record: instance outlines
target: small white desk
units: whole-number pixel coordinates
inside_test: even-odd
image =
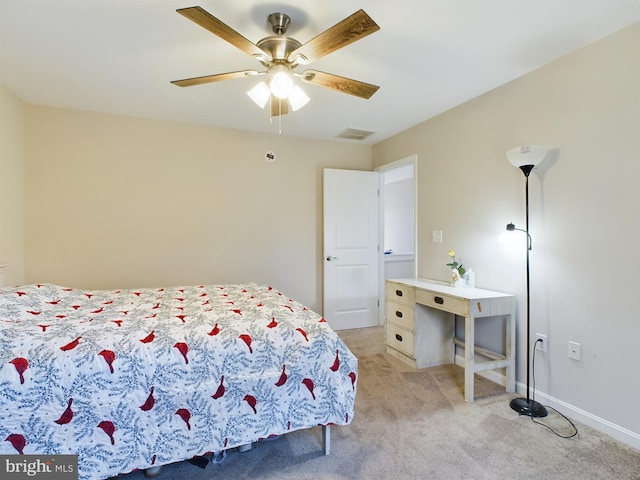
[[[455,344],[464,347],[465,355],[464,362],[465,374],[464,395],[467,402],[474,401],[474,374],[479,371],[506,368],[506,392],[515,392],[515,297],[509,294],[475,288],[457,288],[442,282],[425,279],[395,279],[386,281],[386,336],[387,352],[417,369],[454,362]],[[506,316],[505,340],[505,355],[475,346],[475,330],[476,318]],[[465,339],[455,337],[452,313],[465,318]],[[488,361],[476,362],[475,354],[489,359]]]

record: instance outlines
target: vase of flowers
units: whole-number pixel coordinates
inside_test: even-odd
[[[450,285],[457,287],[464,287],[464,277],[465,269],[462,264],[457,261],[455,257],[456,253],[452,248],[447,252],[451,259],[451,262],[446,264],[451,268],[451,272]]]

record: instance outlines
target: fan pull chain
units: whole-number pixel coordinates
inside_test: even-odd
[[[281,136],[282,134],[282,99],[278,99],[278,110],[280,113],[280,115],[277,115],[278,119],[278,135]],[[273,98],[269,98],[269,109],[271,113],[273,111],[272,106]],[[273,125],[273,116],[270,112],[269,120],[269,124]]]

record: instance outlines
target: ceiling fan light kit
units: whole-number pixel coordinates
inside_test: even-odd
[[[311,63],[378,30],[379,26],[361,9],[304,44],[291,37],[286,36],[286,32],[291,22],[290,17],[283,13],[271,13],[266,20],[275,35],[265,37],[255,44],[200,7],[196,6],[176,10],[180,14],[253,57],[266,67],[266,71],[245,70],[172,81],[175,85],[183,87],[260,75],[269,75],[268,82],[262,81],[248,91],[248,95],[259,107],[264,108],[269,100],[271,104],[271,117],[288,113],[289,109],[296,111],[308,103],[310,99],[304,91],[294,82],[294,77],[300,78],[303,82],[368,99],[378,90],[378,86],[328,73],[312,70],[306,70],[300,73],[293,71],[298,65]]]
[[[272,91],[273,87],[270,88],[263,80],[247,92],[247,94],[260,108],[264,108],[272,96]],[[310,99],[302,89],[298,85],[293,85],[291,93],[286,97],[292,110],[295,111],[301,108],[308,103]],[[274,92],[274,96],[278,98],[278,97]]]

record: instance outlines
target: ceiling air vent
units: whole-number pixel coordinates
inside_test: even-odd
[[[370,131],[351,128],[344,129],[340,134],[338,134],[336,138],[355,140],[364,140],[375,132]]]

